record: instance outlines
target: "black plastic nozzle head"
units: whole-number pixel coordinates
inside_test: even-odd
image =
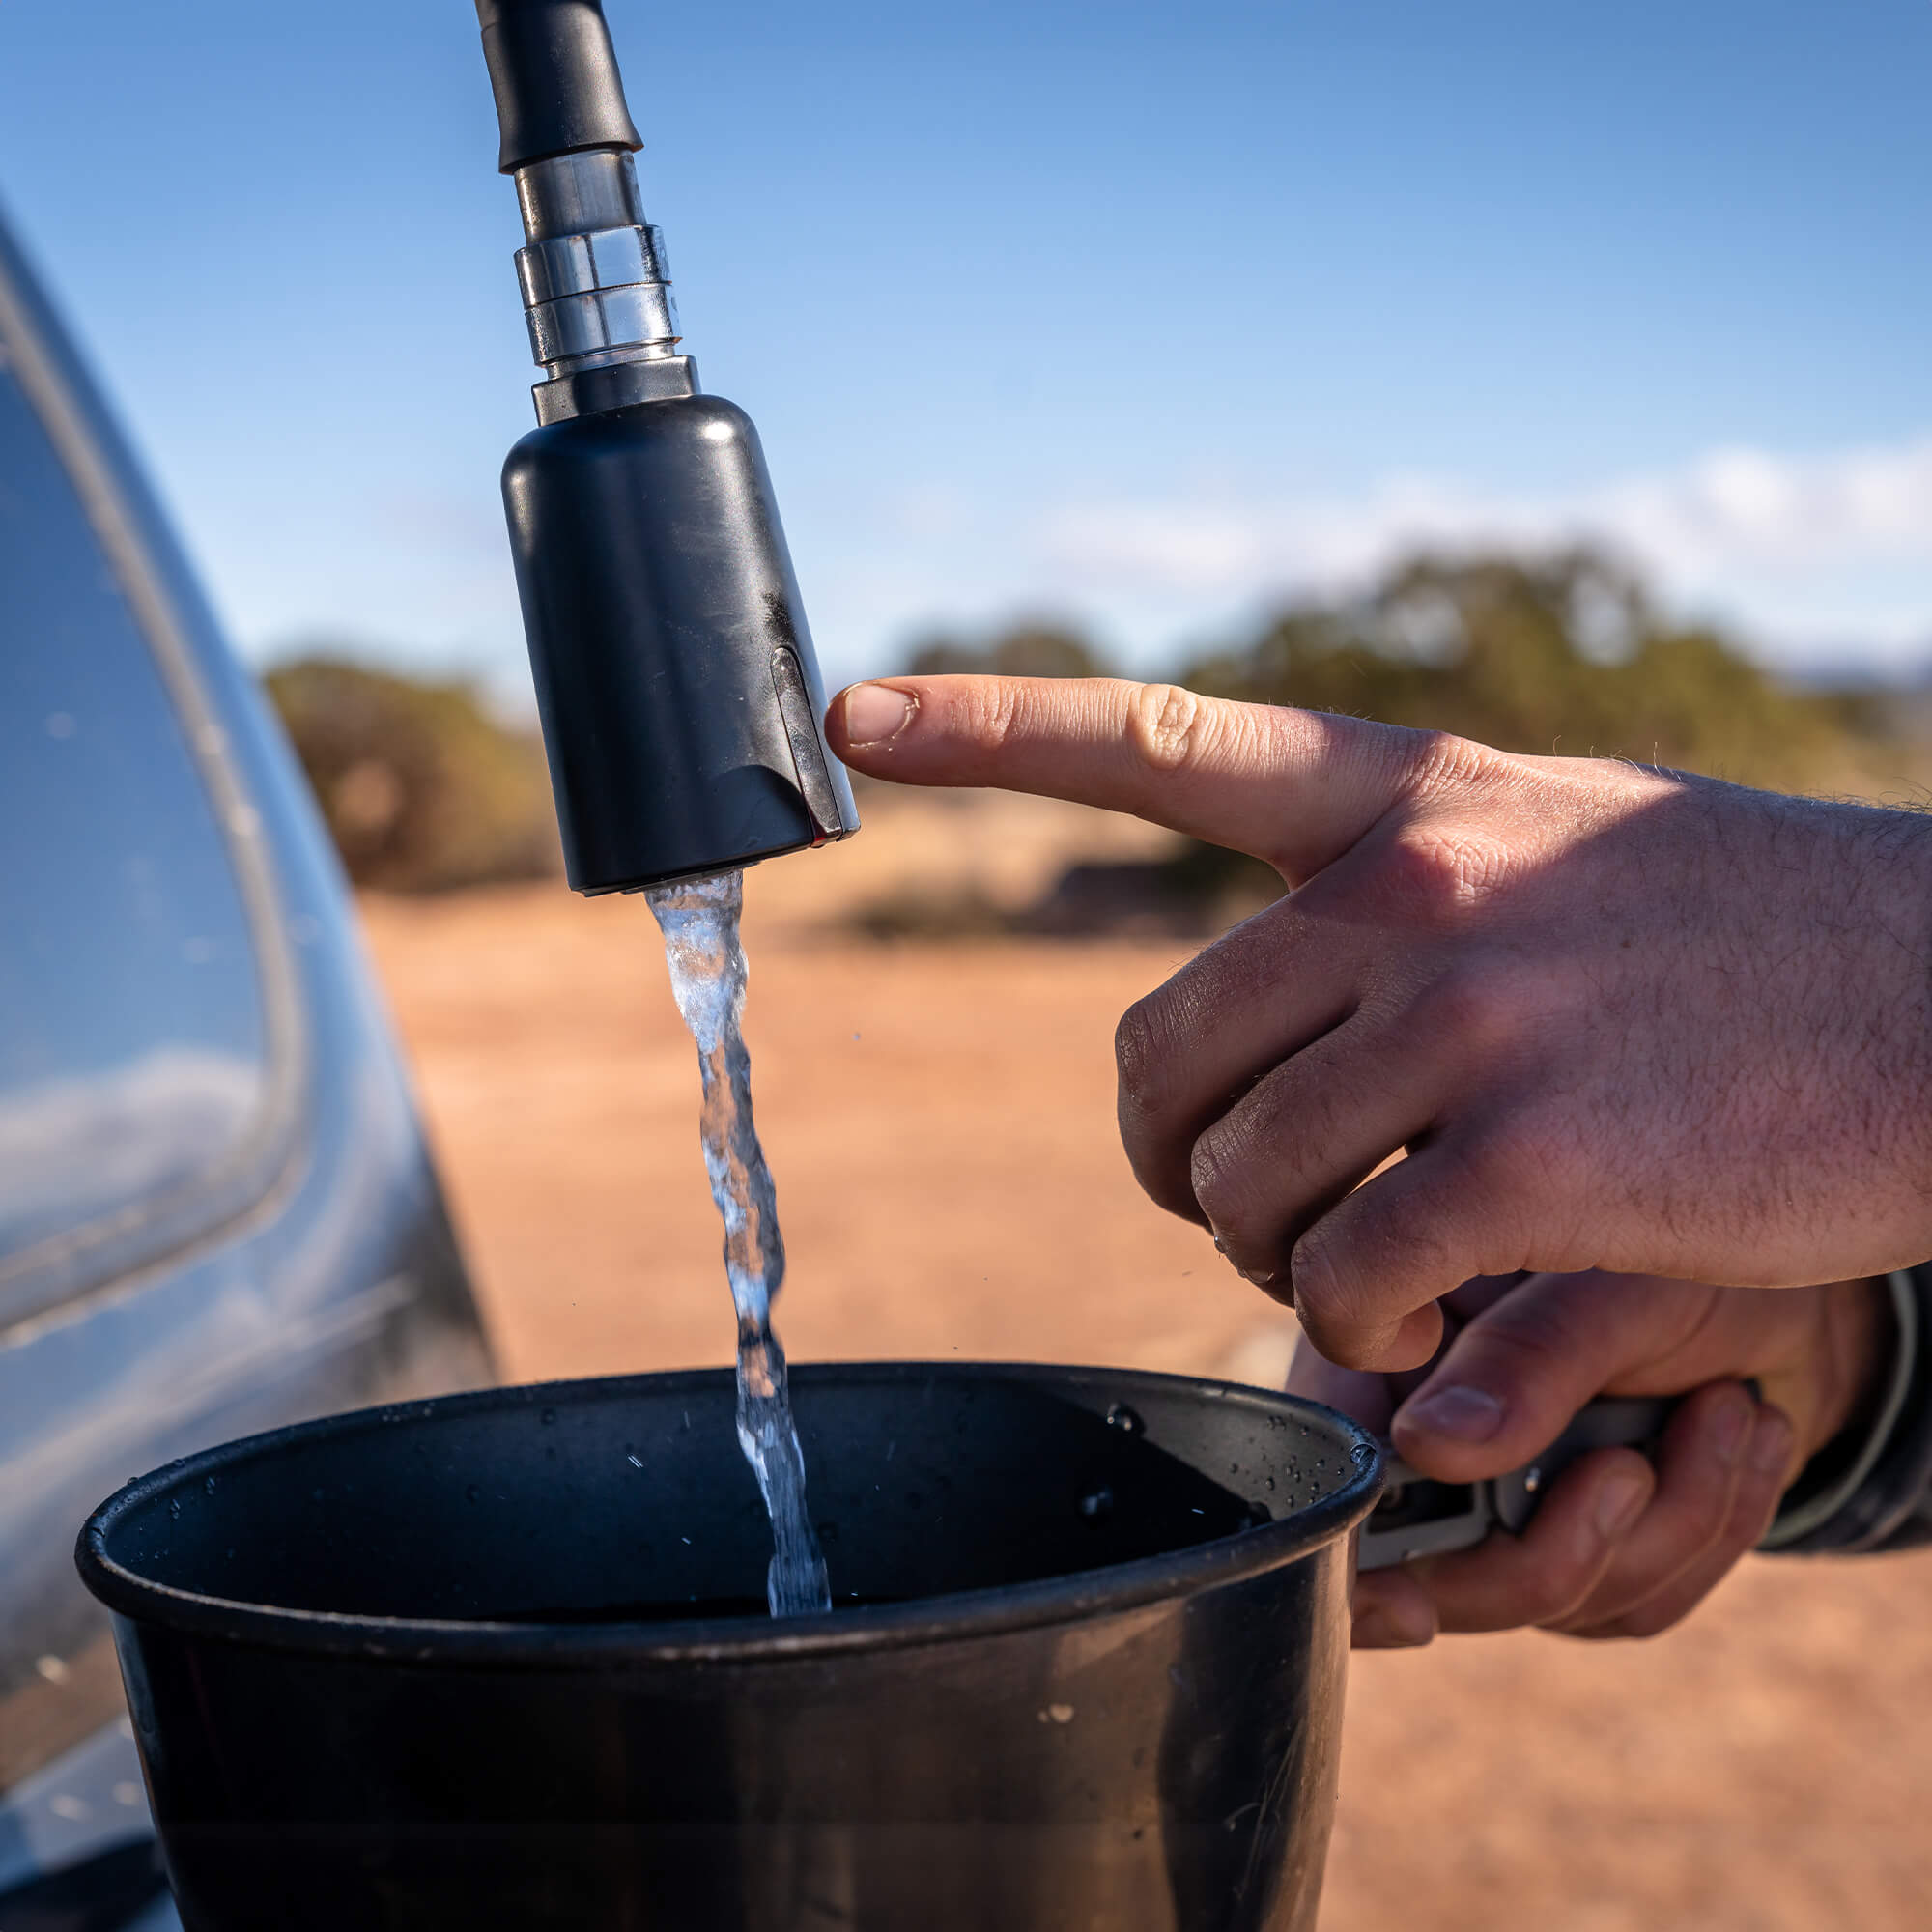
[[[738,867],[850,836],[859,822],[848,780],[820,735],[825,697],[758,437],[745,413],[724,399],[691,394],[569,417],[533,430],[508,455],[502,490],[570,885],[590,895]]]
[[[499,170],[506,173],[550,156],[595,148],[639,149],[642,144],[629,114],[601,0],[475,0],[500,128]]]

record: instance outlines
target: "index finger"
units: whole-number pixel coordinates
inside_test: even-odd
[[[1410,788],[1442,740],[1434,734],[1330,714],[1209,698],[1175,686],[1095,678],[1064,680],[957,675],[882,680],[850,687],[834,698],[825,721],[832,747],[848,765],[867,774],[911,784],[997,787],[1052,796],[1123,811],[1264,860],[1293,881],[1305,878],[1347,850]]]

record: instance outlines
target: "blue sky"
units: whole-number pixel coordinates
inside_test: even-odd
[[[819,646],[835,677],[892,667],[920,629],[1032,611],[1075,615],[1138,666],[1236,629],[1282,594],[1354,582],[1408,539],[1533,541],[1595,529],[1641,556],[1679,605],[1726,616],[1780,660],[1917,666],[1932,654],[1932,8],[1919,1],[1567,5],[1406,0],[898,6],[724,0],[681,13],[608,0],[638,122],[646,204],[667,234],[685,330],[706,386],[745,404],[763,430]],[[520,240],[468,0],[350,0],[323,9],[225,0],[98,0],[88,6],[0,4],[0,197],[135,428],[241,643],[258,658],[321,633],[353,638],[423,667],[476,668],[513,696],[526,675],[495,486],[502,452],[528,425],[530,369],[509,257]]]

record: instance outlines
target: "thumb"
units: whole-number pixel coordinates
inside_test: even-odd
[[[1114,680],[947,676],[884,680],[852,686],[834,698],[825,721],[832,747],[846,763],[867,774],[913,784],[996,787],[1063,798],[1125,812],[1263,859],[1293,880],[1304,879],[1349,848],[1411,786],[1433,756],[1431,734],[1329,714],[1213,699],[1176,687]]]
[[[1618,1380],[1631,1368],[1669,1355],[1687,1328],[1693,1328],[1710,1293],[1697,1285],[1652,1278],[1587,1273],[1532,1275],[1512,1289],[1458,1334],[1432,1372],[1392,1419],[1391,1437],[1404,1458],[1437,1481],[1468,1482],[1516,1468],[1548,1446],[1587,1402],[1613,1386],[1625,1393],[1673,1394],[1709,1378],[1692,1371],[1671,1387],[1634,1390]]]

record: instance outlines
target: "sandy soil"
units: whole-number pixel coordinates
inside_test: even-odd
[[[873,799],[859,841],[755,871],[748,880],[752,1046],[759,1121],[777,1176],[792,1269],[778,1322],[793,1357],[973,1355],[1097,1361],[1274,1380],[1293,1347],[1293,1321],[1236,1282],[1199,1233],[1155,1211],[1136,1192],[1112,1131],[1111,1031],[1121,1009],[1179,963],[1180,948],[1121,943],[865,946],[823,929],[839,906],[938,880],[1015,903],[1040,890],[1069,855],[1145,856],[1158,843],[1144,828],[1019,801]],[[1450,1639],[1421,1653],[1358,1657],[1350,1686],[1343,1797],[1322,1923],[1327,1932],[1700,1927],[1739,1932],[1932,1925],[1932,1556],[1832,1564],[1751,1562],[1685,1629],[1645,1646],[1590,1647],[1533,1634]],[[696,1066],[668,993],[649,913],[635,899],[584,902],[549,886],[364,905],[371,943],[416,1068],[442,1167],[507,1375],[518,1379],[727,1360],[732,1324],[695,1134]]]

